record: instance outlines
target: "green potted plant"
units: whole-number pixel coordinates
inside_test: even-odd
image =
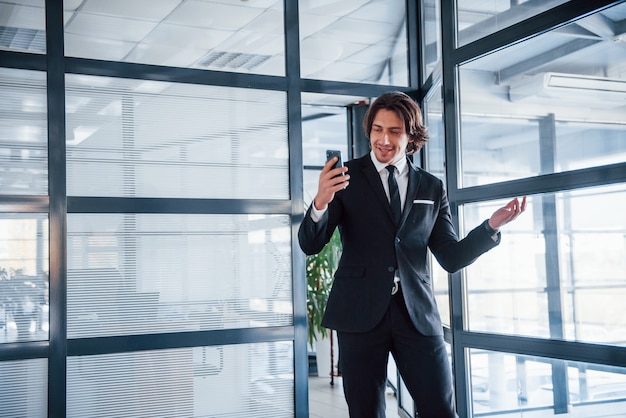
[[[322,250],[318,254],[307,256],[306,261],[307,299],[308,335],[311,346],[317,339],[318,335],[323,338],[328,337],[328,329],[322,327],[321,322],[332,283],[333,279],[333,275],[338,265],[339,258],[341,253],[341,243],[338,231],[336,229],[330,240]]]

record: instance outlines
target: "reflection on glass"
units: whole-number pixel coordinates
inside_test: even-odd
[[[505,411],[519,413],[532,409],[537,417],[557,416],[569,410],[573,416],[587,418],[621,416],[626,407],[626,369],[617,367],[565,361],[473,349],[470,351],[471,387],[473,416],[503,416]],[[502,411],[502,415],[493,413]]]
[[[141,351],[116,354],[69,357],[67,361],[67,416],[85,417],[97,416],[150,418],[155,417],[232,417],[285,418],[294,416],[293,344],[290,340],[264,343],[210,346],[150,351]]]
[[[528,202],[526,212],[513,223],[504,227],[502,243],[467,268],[467,282],[469,325],[472,330],[621,345],[626,343],[623,330],[626,325],[626,245],[626,233],[626,189],[623,184],[561,193],[532,196]],[[465,224],[471,226],[489,217],[504,201],[465,205],[463,209]]]
[[[45,54],[46,50],[45,15],[44,0],[14,0],[0,2],[0,50]]]
[[[68,219],[68,265],[67,292],[68,337],[73,338],[100,336],[278,326],[287,326],[293,323],[291,259],[291,223],[288,215],[180,215],[136,214],[69,214]]]
[[[0,126],[0,194],[11,195],[48,195],[48,154],[47,150],[48,140],[47,130],[46,73],[40,72],[0,68],[0,111],[2,115]],[[0,3],[0,16],[4,4]]]
[[[626,4],[621,4],[597,14],[460,66],[461,128],[461,182],[463,187],[467,187],[571,170],[599,166],[626,161],[625,120],[626,75],[621,61],[612,58],[623,55],[623,40],[617,28],[626,15]],[[589,30],[600,30],[593,22],[605,21],[613,34],[587,34]]]
[[[65,51],[68,56],[118,61],[256,74],[284,75],[284,33],[282,1],[278,0],[244,2],[166,1],[153,2],[147,7],[127,7],[121,2],[112,3],[103,1],[75,2],[65,1]]]
[[[543,12],[567,1],[563,0],[521,1],[501,0],[489,1],[463,0],[457,0],[457,43],[461,46]]]
[[[45,214],[14,214],[2,213],[0,217],[0,283],[0,343],[9,342],[48,340],[49,330],[49,308],[48,291],[49,285],[48,270],[48,220]]]
[[[67,75],[67,186],[69,195],[80,196],[283,199],[289,198],[286,92],[233,88],[73,75]]]
[[[408,82],[407,38],[406,29],[406,6],[404,0],[375,1],[363,0],[332,0],[321,2],[310,0],[299,0],[300,28],[301,74],[303,78],[407,86]]]
[[[424,79],[428,78],[434,71],[441,71],[441,16],[440,1],[436,0],[425,0],[420,2],[422,9],[422,22],[420,30],[422,40],[423,56],[422,74]]]

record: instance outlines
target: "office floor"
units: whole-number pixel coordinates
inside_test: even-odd
[[[348,418],[348,409],[344,398],[341,377],[334,377],[334,385],[330,385],[330,377],[325,377],[309,376],[309,418]],[[398,416],[397,407],[397,400],[392,391],[387,389],[386,403],[387,417],[392,418]]]

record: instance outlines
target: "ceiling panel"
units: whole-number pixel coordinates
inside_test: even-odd
[[[66,27],[66,33],[88,37],[96,37],[106,39],[133,42],[140,42],[149,32],[155,28],[158,23],[151,21],[133,20],[107,16],[78,12]]]
[[[249,23],[263,12],[263,9],[245,7],[191,0],[183,3],[165,20],[170,23],[223,30],[237,30]]]
[[[163,19],[177,7],[183,0],[108,0],[104,1],[100,0],[86,0],[81,10],[83,12],[143,20],[155,20],[159,21]]]
[[[26,29],[45,30],[45,12],[43,7],[39,7],[18,5],[0,2],[0,26]]]

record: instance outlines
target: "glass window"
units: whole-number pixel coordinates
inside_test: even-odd
[[[68,295],[67,300],[68,338],[120,335],[277,326],[293,325],[291,254],[291,223],[288,215],[210,215],[106,214],[69,214],[68,219]]]
[[[487,416],[494,417],[520,413],[530,409],[529,414],[538,413],[537,417],[558,416],[568,411],[576,417],[587,418],[618,416],[622,415],[626,404],[626,369],[617,367],[573,362],[474,349],[470,350],[471,386],[473,417]]]
[[[345,107],[316,106],[304,105],[302,109],[303,153],[304,166],[319,167],[319,169],[304,169],[304,201],[307,208],[317,192],[319,173],[326,160],[325,150],[340,150],[345,162],[348,158],[347,147],[347,111]]]
[[[46,50],[45,15],[44,0],[5,0],[0,3],[0,50],[8,50],[22,52],[45,54]]]
[[[441,72],[441,16],[440,1],[436,0],[425,0],[420,2],[422,9],[422,24],[420,28],[421,34],[423,53],[423,61],[422,70],[423,78],[425,79],[435,72]]]
[[[427,127],[429,138],[422,152],[425,152],[426,165],[428,172],[436,176],[444,182],[444,185],[446,181],[445,164],[445,136],[443,120],[443,100],[441,84],[435,88],[425,101],[424,108],[424,122]]]
[[[497,31],[543,12],[563,3],[567,3],[567,0],[518,1],[504,0],[476,1],[477,0],[457,0],[457,43],[461,46],[474,41]]]
[[[67,75],[67,195],[83,196],[281,199],[289,199],[288,156],[286,93],[280,92],[85,76]]]
[[[404,86],[408,86],[408,71],[406,21],[406,6],[404,0],[375,1],[363,0],[346,1],[342,0],[332,0],[321,2],[309,0],[299,0],[300,24],[301,74],[303,78]]]
[[[421,152],[424,153],[426,168],[428,172],[436,176],[445,183],[446,179],[445,166],[445,149],[444,145],[445,139],[443,121],[443,99],[441,86],[437,86],[426,99],[424,106],[424,122],[428,129],[429,139]],[[450,314],[448,273],[442,268],[431,254],[430,257],[431,273],[433,280],[433,286],[440,314],[444,325],[451,325]],[[419,155],[414,156],[417,162]]]
[[[3,115],[0,121],[0,195],[48,195],[47,113],[46,92],[46,74],[42,72],[0,68],[0,111]],[[3,6],[0,2],[0,12]]]
[[[617,23],[626,17],[626,4],[621,4],[610,9],[471,62],[460,66],[461,128],[461,184],[466,187],[621,162],[626,161],[625,121],[626,74],[623,70],[624,50]],[[608,23],[601,27],[612,28],[614,36],[604,34],[596,24],[599,20]]]
[[[0,404],[2,407],[2,415],[5,417],[47,417],[48,407],[47,403],[48,381],[48,363],[47,359],[30,359],[32,360],[0,361]]]
[[[163,0],[156,2],[148,0],[135,1],[114,0],[81,2],[65,0],[65,55],[76,57],[234,72],[276,75],[284,75],[284,33],[282,0],[235,2],[225,0],[208,2],[198,1]]]
[[[346,107],[311,105],[303,105],[302,110],[303,152],[303,164],[306,166],[317,166],[321,167],[326,161],[326,156],[325,151],[330,149],[335,150],[340,150],[345,161],[348,157],[347,136],[348,130],[347,111]]]
[[[48,219],[46,214],[21,214],[1,213],[0,218],[0,285],[0,343],[13,342],[47,340],[49,329],[49,307],[48,290],[49,286],[48,237]]]
[[[348,118],[349,111],[348,106],[355,103],[365,103],[366,99],[361,97],[307,93],[302,93],[302,130],[304,177],[304,201],[306,209],[314,197],[317,191],[319,176],[322,167],[326,160],[325,151],[329,149],[341,151],[344,162],[349,159]],[[356,123],[361,124],[358,120]]]
[[[624,345],[623,331],[626,325],[626,252],[626,186],[623,184],[533,196],[528,201],[526,212],[513,223],[504,227],[501,244],[481,257],[466,269],[467,283],[469,326],[471,330],[620,345]],[[463,216],[468,227],[476,225],[488,217],[505,202],[489,202],[463,206]]]
[[[294,416],[293,344],[290,340],[267,343],[211,346],[73,357],[67,359],[67,415],[78,417],[97,416],[151,418],[156,416],[165,417],[235,417],[252,416],[262,418],[285,418]]]

